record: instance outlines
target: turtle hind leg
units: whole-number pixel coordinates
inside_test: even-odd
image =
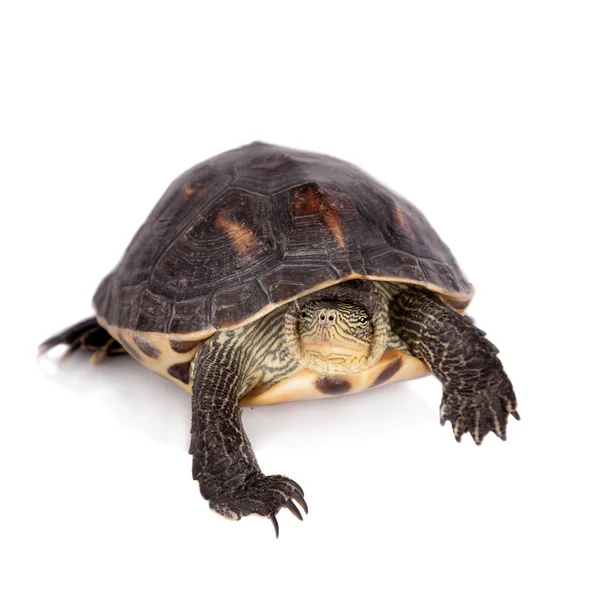
[[[85,349],[93,352],[91,361],[95,364],[107,356],[126,353],[126,351],[120,343],[116,340],[102,327],[98,323],[95,317],[91,317],[77,323],[44,341],[38,348],[39,355],[42,355],[54,348],[64,344],[68,347],[61,360],[64,360],[79,349]]]

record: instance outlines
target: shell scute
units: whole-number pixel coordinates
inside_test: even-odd
[[[102,281],[93,299],[98,317],[111,326],[137,331],[166,333],[172,335],[194,334],[198,340],[221,328],[238,326],[296,297],[354,277],[415,283],[444,294],[452,302],[467,304],[474,292],[450,251],[417,208],[351,164],[333,157],[257,143],[220,154],[188,170],[171,184],[135,236],[117,267]]]

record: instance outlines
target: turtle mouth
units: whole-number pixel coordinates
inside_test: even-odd
[[[363,355],[368,352],[368,346],[353,341],[339,340],[332,341],[331,339],[326,340],[302,339],[302,345],[306,353],[317,353],[324,356],[335,355],[343,355],[352,356]]]

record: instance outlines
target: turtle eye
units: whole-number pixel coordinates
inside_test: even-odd
[[[302,311],[301,313],[301,317],[304,319],[308,318],[307,317],[307,315],[306,311]]]
[[[364,324],[368,321],[367,317],[363,316],[359,318],[359,323]]]

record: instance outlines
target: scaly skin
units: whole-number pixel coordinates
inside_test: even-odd
[[[255,385],[276,382],[303,368],[297,321],[304,305],[324,296],[333,303],[343,301],[345,294],[362,301],[368,311],[375,332],[371,340],[372,347],[377,339],[377,355],[372,357],[373,362],[378,360],[387,344],[389,328],[386,303],[371,283],[354,281],[342,284],[330,290],[316,293],[238,329],[216,333],[203,344],[194,362],[192,402],[192,423],[190,452],[193,456],[193,477],[199,481],[201,494],[209,501],[210,508],[226,518],[237,520],[247,515],[255,514],[271,518],[277,534],[278,530],[276,515],[281,508],[286,507],[298,518],[303,518],[294,501],[307,511],[302,488],[292,480],[281,475],[266,476],[262,473],[241,422],[242,411],[238,400]],[[355,313],[366,312],[358,310],[341,311],[337,318],[352,318]],[[380,322],[385,319],[385,326]]]
[[[192,423],[190,452],[193,456],[193,477],[199,481],[202,496],[209,501],[210,508],[224,517],[236,520],[251,514],[270,517],[277,535],[279,530],[276,515],[281,508],[286,507],[301,520],[302,516],[294,501],[308,512],[302,488],[291,479],[280,475],[267,476],[262,473],[241,422],[242,411],[238,399],[252,387],[254,381],[268,377],[272,380],[280,379],[296,367],[296,362],[286,351],[282,335],[283,317],[279,311],[239,330],[217,333],[203,345],[196,359],[192,399]],[[268,359],[277,354],[276,366]]]
[[[44,341],[39,347],[39,353],[43,354],[51,349],[60,345],[66,345],[67,349],[62,358],[64,360],[80,349],[84,349],[93,351],[92,362],[98,362],[107,356],[117,355],[127,353],[124,347],[116,340],[102,327],[98,323],[95,317],[91,317],[75,324],[56,335]]]
[[[456,440],[460,441],[463,434],[469,432],[477,444],[481,443],[487,433],[492,431],[502,439],[506,440],[506,427],[509,413],[518,419],[517,403],[513,388],[497,356],[498,350],[470,320],[451,309],[437,295],[422,289],[407,287],[393,302],[390,308],[390,320],[392,329],[409,347],[412,354],[426,362],[432,372],[442,382],[443,394],[440,412],[442,426],[447,420],[452,423]]]
[[[360,318],[366,310],[370,318],[370,360],[377,361],[386,347],[401,348],[426,362],[434,375],[442,382],[444,392],[440,410],[442,425],[447,420],[451,421],[457,441],[469,431],[478,445],[490,430],[505,440],[507,416],[511,413],[518,419],[514,391],[497,356],[498,350],[470,320],[451,309],[439,296],[424,289],[405,285],[387,286],[364,281],[350,281],[313,294],[282,307],[251,323],[233,330],[217,332],[202,344],[194,360],[190,375],[193,381],[191,446],[189,451],[193,456],[193,476],[200,482],[200,490],[212,509],[225,517],[237,520],[246,515],[255,514],[270,518],[278,535],[277,512],[285,507],[302,520],[297,503],[307,512],[303,489],[295,482],[282,474],[267,476],[262,473],[242,425],[239,399],[252,388],[266,386],[291,376],[304,368],[298,323],[305,303],[326,302],[326,312],[343,302],[345,308],[333,319],[355,314]],[[46,341],[40,348],[41,353],[63,343],[68,346],[67,354],[82,348],[91,349],[98,360],[108,354],[124,353],[126,349],[98,324],[94,317],[74,325]],[[352,336],[352,328],[341,322],[346,335]],[[337,373],[338,366],[331,364],[332,373]]]

